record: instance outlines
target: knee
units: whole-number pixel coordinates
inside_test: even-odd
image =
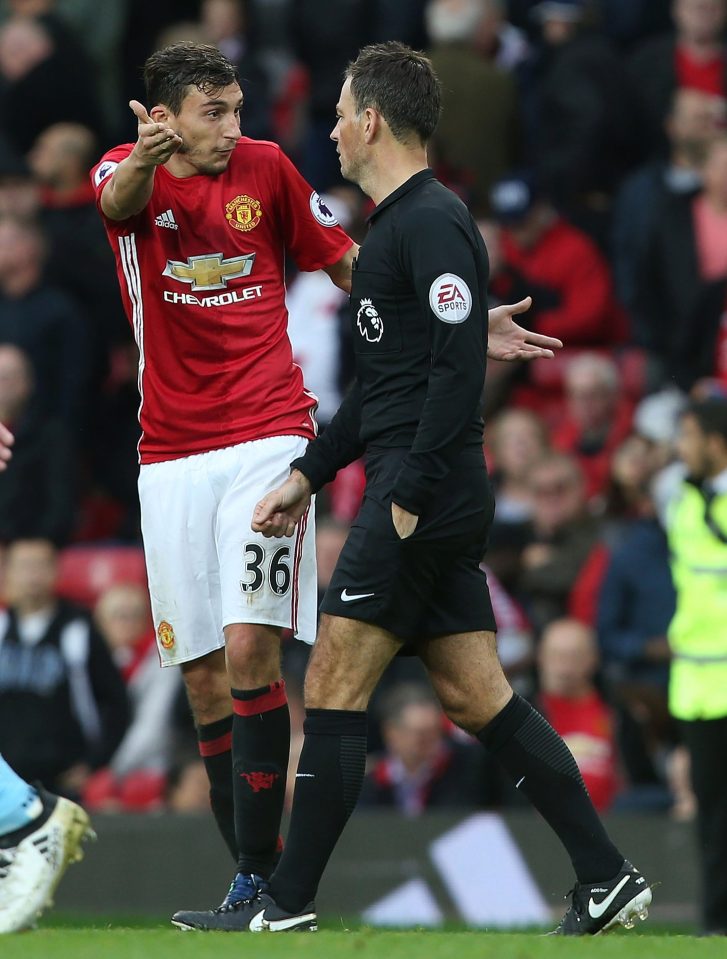
[[[483,695],[475,697],[468,695],[466,691],[450,688],[443,690],[437,690],[443,710],[449,719],[458,727],[473,735],[479,733],[504,707],[512,696],[512,691],[508,684],[506,690],[503,686],[496,697]]]
[[[336,661],[326,657],[314,656],[311,660],[305,677],[304,696],[306,708],[321,709],[332,709],[352,711],[366,711],[371,692],[361,680],[361,676],[356,676],[349,670],[343,671],[338,669]]]
[[[447,717],[458,727],[469,733],[474,734],[480,731],[487,722],[481,720],[480,712],[473,705],[460,698],[454,697],[442,702],[443,709]]]
[[[248,624],[239,624],[225,628],[227,669],[232,686],[236,688],[253,689],[275,681],[280,678],[281,667],[280,660],[280,642],[278,631],[266,626],[259,627]]]
[[[210,664],[199,661],[192,664],[191,668],[183,669],[183,674],[189,701],[196,722],[202,724],[209,723],[224,718],[232,712],[231,705],[230,686],[223,660],[221,660],[222,669],[220,663]]]

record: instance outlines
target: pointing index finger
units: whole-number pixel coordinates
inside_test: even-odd
[[[141,123],[150,124],[154,122],[152,118],[149,115],[145,107],[137,100],[131,100],[129,103],[130,108]]]

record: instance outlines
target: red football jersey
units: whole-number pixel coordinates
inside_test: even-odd
[[[573,754],[595,808],[600,811],[605,811],[610,807],[618,791],[619,785],[613,714],[599,694],[595,691],[575,700],[561,696],[541,693],[538,702],[541,712],[565,741]]]
[[[157,168],[151,200],[141,213],[122,222],[108,220],[100,210],[100,196],[115,168],[134,149],[131,143],[109,150],[91,172],[99,209],[115,256],[123,303],[139,348],[140,462],[162,461],[276,435],[314,436],[315,396],[305,390],[301,370],[294,364],[288,335],[283,261],[287,250],[302,270],[313,271],[337,262],[353,243],[327,208],[276,144],[242,137],[224,174],[176,178],[163,165]]]

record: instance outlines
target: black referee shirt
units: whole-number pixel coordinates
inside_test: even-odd
[[[369,216],[370,229],[353,270],[351,308],[357,379],[331,424],[292,465],[305,474],[316,491],[367,447],[409,449],[393,489],[393,501],[414,514],[421,514],[440,480],[449,472],[463,446],[481,444],[483,424],[478,411],[484,382],[487,346],[487,252],[475,223],[461,199],[436,180],[431,170],[422,170],[383,200]]]

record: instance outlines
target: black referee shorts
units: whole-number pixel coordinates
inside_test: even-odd
[[[394,528],[391,515],[392,489],[407,449],[368,451],[366,463],[366,487],[361,508],[354,522],[320,607],[322,612],[374,624],[389,631],[409,645],[421,639],[496,628],[486,577],[480,568],[494,511],[494,501],[481,448],[467,448],[460,454],[454,468],[441,484],[421,518],[413,535],[401,541]]]

